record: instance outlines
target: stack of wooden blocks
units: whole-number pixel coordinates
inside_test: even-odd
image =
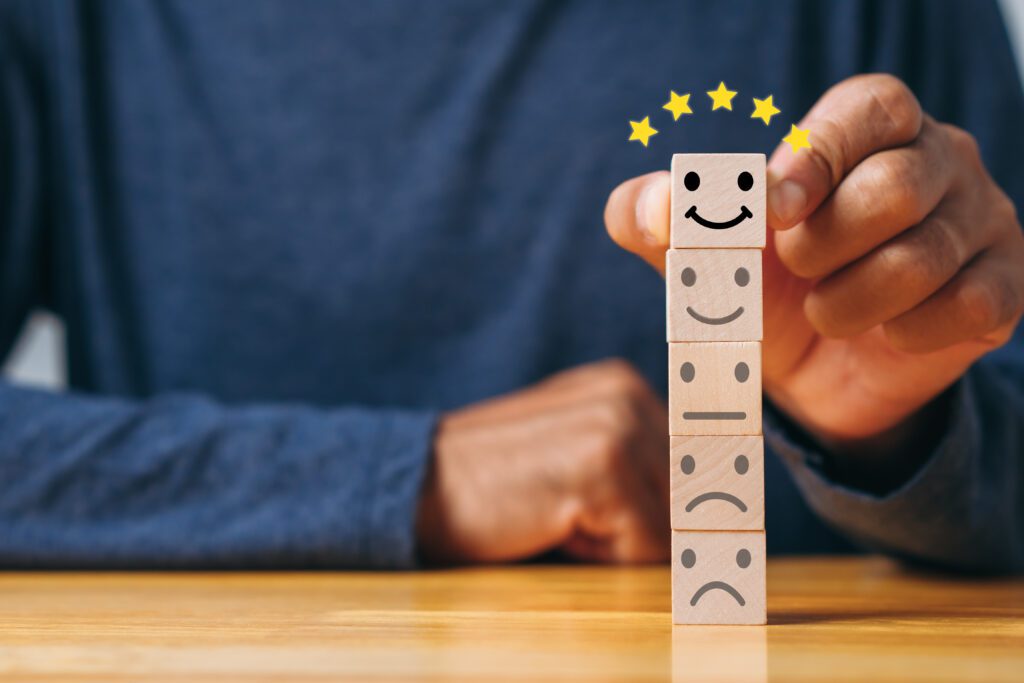
[[[758,154],[676,154],[672,161],[671,241],[666,260],[670,431],[673,623],[681,624],[766,624],[764,501],[764,450],[761,423],[762,255],[766,238],[766,156]]]

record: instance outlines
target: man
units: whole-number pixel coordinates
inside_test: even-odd
[[[67,321],[72,393],[56,395],[10,386],[0,388],[0,561],[9,566],[412,566],[419,562],[509,561],[554,550],[589,561],[663,560],[668,544],[663,283],[600,233],[601,211],[609,190],[631,176],[607,201],[607,228],[617,242],[659,269],[666,243],[667,191],[663,169],[673,151],[768,151],[785,129],[708,111],[672,124],[647,149],[624,140],[628,118],[657,109],[671,88],[709,89],[722,78],[745,97],[767,95],[813,136],[811,153],[777,152],[771,160],[770,235],[765,278],[766,440],[776,455],[766,465],[769,551],[829,551],[860,544],[947,567],[1014,571],[1024,566],[1024,347],[1019,339],[1005,346],[1024,306],[1024,248],[1013,204],[1024,199],[1024,103],[998,10],[992,3],[940,2],[614,3],[373,3],[81,3],[2,0],[0,12],[0,331],[8,346],[32,306],[50,307]]]

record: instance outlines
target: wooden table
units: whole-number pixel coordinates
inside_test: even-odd
[[[885,559],[814,559],[769,561],[769,627],[672,627],[669,621],[669,569],[661,567],[633,568],[534,566],[409,573],[0,573],[0,680],[282,680],[536,679],[540,680],[809,681],[919,680],[923,681],[1024,680],[1024,580],[963,580],[906,571]]]

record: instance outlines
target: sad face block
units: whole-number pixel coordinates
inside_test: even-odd
[[[766,556],[765,535],[763,531],[672,531],[672,602],[673,624],[766,624]]]
[[[717,342],[713,343],[669,343],[669,420],[670,434],[682,436],[705,435],[756,435],[761,433],[761,342]]]
[[[675,249],[666,251],[667,321],[668,341],[754,341],[762,339],[762,251],[754,249]]]
[[[766,240],[766,160],[764,154],[675,154],[672,159],[671,224],[671,248],[676,249],[699,248],[745,248],[764,249]]]
[[[679,530],[764,530],[764,459],[763,436],[701,436],[685,437],[673,436],[671,440],[670,454],[671,472],[671,528]]]

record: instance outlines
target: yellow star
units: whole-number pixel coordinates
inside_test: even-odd
[[[800,129],[795,125],[791,123],[791,132],[782,140],[791,146],[793,154],[804,148],[810,149],[811,145],[809,141],[809,129]]]
[[[720,108],[724,108],[731,111],[732,107],[731,100],[737,93],[726,88],[725,83],[721,81],[716,91],[707,91],[708,96],[712,98],[713,104],[712,111],[716,110]]]
[[[682,114],[691,114],[693,113],[689,105],[690,93],[685,94],[681,96],[674,91],[670,91],[670,101],[663,106],[663,109],[670,111],[673,115],[674,120],[677,121]]]
[[[628,141],[639,140],[646,148],[651,137],[659,132],[649,125],[649,117],[645,117],[642,121],[638,122],[634,121],[629,122],[632,128],[632,133]]]
[[[780,110],[773,105],[773,96],[769,95],[766,99],[760,100],[753,98],[755,108],[750,118],[758,118],[762,119],[766,126],[770,124],[771,117],[780,113]]]

